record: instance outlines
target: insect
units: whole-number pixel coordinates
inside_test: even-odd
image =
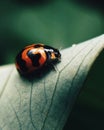
[[[61,55],[58,49],[54,48],[50,46],[39,43],[40,44],[34,44],[27,46],[19,52],[17,56],[16,55],[16,59],[15,64],[18,71],[21,75],[27,75],[37,71],[40,71],[44,66],[48,66],[49,65],[57,62],[60,61],[61,57]]]

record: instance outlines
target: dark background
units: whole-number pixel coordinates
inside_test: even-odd
[[[62,49],[86,40],[102,34],[103,33],[104,25],[103,26],[104,20],[103,15],[104,11],[103,8],[103,4],[100,0],[96,1],[92,0],[5,0],[1,0],[0,3],[0,65],[8,64],[10,63],[14,63],[14,60],[15,56],[20,49],[25,46],[29,44],[40,42]]]
[[[104,12],[103,1],[99,0],[42,0],[1,0],[0,3],[0,65],[11,64],[9,63],[14,63],[15,56],[21,48],[29,44],[41,42],[57,48],[59,49],[63,49],[77,43],[82,42],[89,39],[100,35],[104,33]],[[93,70],[93,68],[89,77],[91,77],[87,80],[91,83],[84,86],[76,102],[67,123],[64,128],[64,130],[74,130],[78,129],[83,130],[104,130],[103,122],[104,122],[104,109],[103,98],[104,100],[103,92],[104,92],[102,88],[104,85],[100,85],[103,81],[103,78],[99,78],[102,72],[104,74],[104,69],[100,70],[96,73],[92,73],[97,69]],[[99,61],[102,66],[104,63],[104,54]],[[97,83],[89,81],[98,81]],[[101,65],[99,68],[102,68]]]

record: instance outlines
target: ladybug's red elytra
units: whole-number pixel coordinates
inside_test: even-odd
[[[42,44],[38,43],[40,44],[34,44],[27,46],[19,52],[17,56],[16,55],[16,60],[15,64],[17,69],[21,75],[27,75],[41,69],[41,68],[50,64],[54,62],[60,61],[61,57],[61,55],[58,49],[51,47],[47,45]]]

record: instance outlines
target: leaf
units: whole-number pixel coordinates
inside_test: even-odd
[[[14,65],[1,66],[0,71],[0,129],[5,130],[58,130],[62,130],[71,111],[74,102],[84,82],[91,67],[95,60],[101,52],[103,50],[104,44],[104,35],[95,38],[77,45],[73,45],[72,47],[65,49],[61,51],[62,57],[62,61],[58,64],[54,66],[57,68],[57,72],[53,69],[46,74],[43,77],[39,78],[35,78],[35,76],[32,82],[27,79],[20,77],[16,70]]]

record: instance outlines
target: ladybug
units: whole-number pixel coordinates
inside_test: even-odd
[[[37,71],[40,71],[43,67],[57,62],[58,61],[60,61],[61,57],[61,55],[58,49],[52,47],[47,45],[42,44],[38,43],[40,44],[34,44],[27,46],[19,52],[17,56],[16,55],[16,59],[15,64],[18,71],[21,75],[27,75]]]

